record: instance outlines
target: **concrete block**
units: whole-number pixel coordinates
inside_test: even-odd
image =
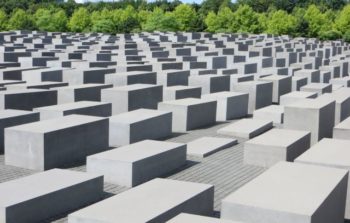
[[[4,132],[5,128],[28,123],[39,121],[39,113],[35,112],[19,110],[5,109],[7,110],[0,110],[0,153],[4,153]]]
[[[5,164],[35,170],[46,170],[59,167],[68,166],[84,161],[86,156],[103,151],[108,148],[108,118],[103,118],[90,116],[76,115],[70,115],[59,118],[37,122],[11,127],[5,129]]]
[[[254,81],[249,81],[245,82],[241,82],[235,85],[234,86],[234,91],[248,93],[249,95],[248,114],[253,114],[253,111],[260,108],[265,107],[272,104],[273,86],[272,82]]]
[[[247,116],[248,112],[248,101],[249,97],[248,93],[233,92],[229,92],[225,91],[226,92],[221,92],[203,95],[202,99],[212,100],[216,100],[217,102],[216,121],[226,121],[228,120],[241,118]]]
[[[344,223],[345,204],[348,176],[348,172],[344,170],[332,168],[295,163],[284,162],[280,162],[230,195],[223,199],[221,211],[221,218],[231,220],[254,223],[279,223],[283,222],[287,223],[316,223],[321,222]]]
[[[230,90],[230,77],[227,75],[213,75],[207,74],[209,75],[204,75],[190,76],[189,79],[189,86],[194,86],[201,87],[202,89],[202,93],[205,94],[213,93],[217,92],[228,91]]]
[[[83,115],[97,116],[102,117],[106,117],[111,116],[112,112],[112,107],[111,103],[100,102],[88,101],[77,101],[79,102],[68,103],[50,106],[35,108],[34,111],[36,111],[40,113],[40,120],[44,120],[62,117],[65,116],[74,114]]]
[[[113,74],[107,74],[105,77],[105,83],[108,84],[113,84],[113,86],[120,86],[136,84],[155,84],[157,83],[156,78],[156,72],[148,72],[132,71],[134,72],[129,72]]]
[[[172,116],[171,112],[166,111],[162,111],[147,109],[139,109],[133,111],[112,116],[109,120],[109,146],[118,146],[125,145],[137,142],[142,140],[149,139],[162,139],[168,137],[172,134]]]
[[[59,169],[55,169],[43,172],[6,182],[0,184],[0,221],[5,223],[28,223],[43,222],[48,219],[76,209],[97,201],[103,197],[103,177],[98,175]]]
[[[104,175],[104,178],[106,182],[128,187],[133,187],[168,173],[186,164],[186,145],[179,143],[165,142],[149,140],[145,140],[140,142],[110,150],[102,153],[100,153],[87,157],[87,172]]]
[[[187,146],[187,154],[196,157],[203,158],[208,156],[219,151],[233,146],[237,144],[237,140],[235,139],[226,138],[214,137],[202,137],[200,138],[195,140],[188,143]]]
[[[307,77],[308,79],[308,83],[320,83],[321,79],[320,78],[320,72],[319,70],[309,69],[302,69],[304,70],[299,70],[295,72],[294,71],[294,76],[299,77]]]
[[[166,222],[169,223],[240,223],[236,221],[225,220],[211,217],[207,217],[198,215],[188,214],[186,213],[182,213],[173,218]]]
[[[208,126],[212,125],[216,123],[216,118],[217,102],[215,101],[202,99],[190,98],[183,99],[171,101],[166,101],[158,104],[158,110],[167,111],[172,112],[172,118],[173,122],[172,129],[173,132],[185,132],[194,129]]]
[[[241,138],[245,139],[249,139],[257,136],[269,130],[273,127],[273,125],[272,121],[261,120],[255,119],[242,119],[240,120],[220,129],[216,132],[219,134],[228,136]]]
[[[300,88],[300,91],[309,92],[314,92],[318,94],[318,96],[319,96],[325,93],[330,93],[332,92],[332,88],[331,84],[319,83],[311,83],[309,84],[304,86]]]
[[[291,76],[275,75],[264,77],[259,79],[263,81],[268,81],[273,83],[273,97],[272,102],[275,103],[279,103],[280,97],[281,96],[285,94],[290,93],[292,89],[292,78]]]
[[[201,87],[186,86],[178,85],[179,86],[164,87],[163,90],[163,99],[164,101],[181,99],[186,98],[200,98],[201,96]]]
[[[112,114],[118,114],[143,108],[150,109],[157,109],[157,104],[163,100],[163,87],[159,85],[139,84],[131,85],[116,87],[110,89],[106,89],[102,90],[101,95],[101,101],[108,102],[112,103]]]
[[[271,105],[254,111],[253,116],[254,119],[258,119],[271,121],[272,120],[274,124],[275,125],[279,125],[283,123],[284,113],[284,106],[275,105]]]
[[[294,91],[292,92],[282,96],[280,101],[280,105],[284,105],[284,106],[295,103],[296,102],[301,101],[305,99],[310,99],[318,97],[316,92],[306,92]]]
[[[337,139],[341,139],[350,140],[350,117],[349,117],[335,126],[333,132],[333,138]]]
[[[315,144],[321,139],[325,137],[332,137],[332,131],[334,126],[335,116],[335,101],[327,99],[305,99],[285,106],[284,128],[289,129],[311,131],[311,145]]]
[[[306,77],[292,77],[292,92],[295,91],[299,91],[301,87],[307,85],[308,83],[308,78]]]
[[[298,157],[294,162],[308,164],[344,169],[348,171],[350,170],[350,149],[349,151],[350,145],[350,140],[330,139],[325,138],[313,146],[308,150]],[[350,194],[348,193],[346,197],[346,205],[345,218],[350,220]],[[350,184],[348,181],[348,186],[347,191],[349,191]]]
[[[104,222],[164,222],[183,212],[202,215],[210,215],[213,210],[213,205],[214,187],[210,185],[172,180],[164,179],[155,179],[132,189],[97,203],[73,213],[68,216],[68,223],[89,222],[91,223]]]
[[[311,136],[310,132],[294,130],[278,129],[273,129],[244,143],[244,162],[249,165],[261,166],[265,168],[270,167],[277,163],[281,161],[292,161],[307,150],[310,146],[310,140]]]

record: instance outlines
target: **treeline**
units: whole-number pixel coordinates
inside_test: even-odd
[[[98,3],[78,4],[71,0],[67,2],[60,2],[52,0],[41,1],[37,0],[1,0],[0,5],[0,31],[24,29],[31,30],[49,31],[53,32],[57,31],[118,33],[125,33],[145,31],[195,31],[249,33],[266,33],[280,35],[315,37],[325,40],[344,39],[350,42],[350,4],[345,0],[239,0],[234,4],[229,0],[206,0],[201,4],[183,4],[179,1],[170,1],[164,0],[148,3],[144,0],[126,0],[110,3]]]

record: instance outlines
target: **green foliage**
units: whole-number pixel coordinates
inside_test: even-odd
[[[195,26],[198,18],[197,17],[196,10],[195,12],[194,8],[187,4],[181,4],[176,7],[173,13],[174,13],[175,18],[179,26],[179,30],[184,31],[190,31],[195,29]]]
[[[0,9],[0,31],[2,31],[6,30],[7,26],[7,20],[8,20],[6,12],[4,10]]]
[[[226,7],[222,7],[216,15],[214,12],[210,12],[207,16],[205,20],[205,22],[207,26],[207,31],[212,32],[230,32],[231,27],[233,18],[234,17],[233,13],[230,8]]]
[[[89,13],[86,8],[82,7],[78,8],[80,9],[75,10],[72,16],[69,21],[69,23],[68,25],[71,31],[76,32],[85,32],[89,31],[89,28],[91,21]]]
[[[317,7],[316,5],[310,5],[306,11],[304,17],[304,18],[308,24],[308,36],[311,37],[316,37],[322,32],[324,32],[330,29],[331,27],[331,21],[328,20],[326,15],[321,12]]]
[[[350,43],[350,30],[349,30],[346,32],[345,33],[343,36],[344,41],[348,43]]]
[[[335,29],[339,31],[344,34],[345,33],[350,30],[350,5],[346,5],[348,6],[344,7],[335,20],[334,25]]]
[[[21,30],[19,29],[26,30],[30,30],[34,28],[33,19],[31,15],[27,13],[22,9],[17,9],[17,10],[13,12],[8,22],[8,29],[11,30]]]
[[[255,12],[253,10],[250,6],[246,5],[240,5],[237,10],[233,13],[233,19],[231,25],[231,31],[233,32],[246,33],[258,33],[262,31],[264,31],[263,30],[260,25],[259,19],[259,15]]]
[[[293,15],[289,15],[286,11],[280,10],[273,12],[270,18],[267,23],[267,28],[266,32],[271,34],[280,35],[286,34],[290,35],[294,33],[296,29],[297,25],[297,20]]]
[[[167,12],[165,13],[162,9],[158,8],[155,8],[154,10],[149,16],[145,24],[142,28],[146,31],[150,32],[155,31],[175,31],[179,29],[179,25],[173,13]]]
[[[342,33],[340,31],[334,30],[327,30],[329,31],[324,31],[319,34],[320,41],[321,40],[334,40],[341,39],[342,37]]]

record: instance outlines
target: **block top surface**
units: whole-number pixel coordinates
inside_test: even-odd
[[[139,142],[124,146],[104,152],[96,154],[89,156],[89,157],[97,159],[111,160],[129,162],[135,162],[143,159],[149,157],[180,147],[186,144],[179,143],[167,142],[151,140],[145,140]]]
[[[239,92],[235,92],[223,91],[224,92],[219,92],[208,94],[202,95],[202,98],[209,99],[224,99],[232,97],[241,96],[245,95],[248,96],[248,93]]]
[[[180,214],[168,221],[166,222],[169,223],[239,223],[241,222],[227,220],[209,217],[191,214],[183,213]]]
[[[211,150],[219,148],[237,142],[237,140],[235,139],[230,138],[214,137],[202,137],[188,143],[187,146],[188,153],[206,153],[211,151]]]
[[[320,109],[333,103],[335,103],[335,100],[328,99],[324,98],[318,98],[314,99],[305,99],[295,102],[291,104],[285,105],[285,108],[298,108],[315,109]]]
[[[99,177],[99,175],[68,170],[58,169],[54,169],[34,174],[29,176],[6,182],[0,184],[0,207],[6,207],[26,201],[50,193],[90,180]]]
[[[350,117],[348,117],[348,118],[344,120],[334,127],[336,129],[350,129]]]
[[[272,129],[267,132],[248,141],[245,143],[262,145],[275,146],[281,146],[286,147],[291,145],[297,141],[298,140],[310,134],[310,132],[304,131],[295,130],[281,129]]]
[[[17,90],[12,90],[0,91],[0,95],[4,95],[19,94],[31,93],[44,92],[53,92],[54,90],[38,89],[19,89]]]
[[[174,86],[164,87],[164,90],[169,90],[173,91],[182,90],[197,89],[201,89],[201,87],[189,86],[178,85]]]
[[[272,105],[265,107],[255,110],[254,112],[262,112],[277,113],[279,114],[284,113],[284,106],[278,105]]]
[[[195,98],[186,98],[182,99],[166,101],[159,103],[160,104],[174,105],[185,106],[197,105],[206,103],[210,102],[214,102],[214,100],[201,99]]]
[[[222,129],[222,130],[229,131],[234,131],[245,132],[249,133],[256,130],[257,129],[262,128],[262,127],[267,125],[272,124],[272,121],[263,120],[255,119],[242,119],[229,125],[223,128]]]
[[[261,80],[272,81],[280,80],[289,79],[291,78],[291,76],[281,75],[268,75],[270,76],[265,76],[267,77],[260,78]]]
[[[197,195],[212,188],[212,185],[165,179],[160,179],[158,178],[145,183],[124,192],[75,212],[69,215],[69,218],[74,217],[84,219],[94,219],[95,221],[106,222],[115,222],[116,218],[120,222],[147,222],[158,216],[183,203]]]
[[[79,102],[68,103],[55,105],[42,107],[36,108],[33,110],[44,111],[64,111],[73,109],[77,109],[82,108],[95,106],[109,104],[111,103],[102,102],[90,101],[77,101]]]
[[[16,126],[8,128],[9,130],[22,131],[40,133],[45,133],[63,129],[77,126],[89,123],[103,120],[108,118],[96,117],[97,116],[78,115],[67,115],[69,116],[65,116],[53,119],[37,122],[26,124]]]
[[[0,110],[0,119],[8,118],[13,117],[24,115],[33,114],[38,113],[36,112],[20,110],[10,109],[6,109],[4,110]]]
[[[311,163],[316,164],[327,165],[337,167],[350,169],[350,140],[330,139],[324,138],[301,155],[295,160],[296,162]]]
[[[306,98],[317,97],[317,93],[315,92],[308,92],[298,91],[295,91],[288,93],[281,96],[282,97],[286,97],[301,98]]]
[[[233,193],[224,199],[222,202],[235,203],[247,206],[256,207],[270,210],[287,212],[312,216],[319,207],[339,183],[342,180],[347,176],[347,170],[305,164],[285,162],[280,162],[268,169],[268,170]]]
[[[321,83],[312,83],[308,84],[304,86],[301,87],[301,89],[323,89],[328,87],[332,85],[331,84]]]
[[[158,87],[162,86],[161,85],[145,84],[131,84],[133,85],[128,85],[116,87],[114,87],[106,90],[111,91],[130,91],[146,89]]]
[[[98,87],[111,87],[114,85],[108,84],[90,84],[92,83],[88,84],[74,85],[64,86],[62,87],[50,88],[53,89],[59,90],[74,89],[91,88]]]
[[[167,114],[169,114],[172,112],[158,110],[146,109],[140,109],[132,111],[131,111],[124,113],[123,113],[116,115],[110,117],[110,122],[126,123],[127,124],[133,123],[156,117]]]

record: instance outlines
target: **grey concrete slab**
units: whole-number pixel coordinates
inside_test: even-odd
[[[58,169],[54,169],[18,179],[6,182],[0,184],[0,208],[1,206],[0,218],[1,222],[12,223],[28,223],[41,222],[50,218],[66,212],[71,211],[97,201],[101,199],[103,194],[103,177],[95,174],[90,174],[67,170]]]
[[[205,215],[211,214],[213,207],[213,195],[214,189],[211,185],[171,180],[163,179],[155,179],[125,192],[80,210],[69,215],[68,223],[85,222],[111,222],[115,221],[122,222],[163,222],[168,220],[182,212]]]
[[[77,101],[79,102],[68,103],[50,106],[35,108],[34,111],[36,111],[40,113],[40,120],[44,120],[62,117],[65,116],[74,114],[83,115],[106,117],[111,116],[112,112],[112,107],[111,103],[102,102],[88,101]]]
[[[236,139],[217,137],[202,137],[188,143],[187,146],[187,154],[191,156],[202,158],[206,157],[221,150],[231,147],[236,144],[238,143]]]
[[[308,150],[298,157],[294,162],[301,163],[331,167],[344,169],[350,171],[350,158],[349,160],[350,154],[350,140],[331,139],[325,138],[313,146]],[[345,218],[350,220],[350,195],[348,192],[346,200],[346,205]],[[348,181],[348,187],[347,191],[349,191],[350,185]]]
[[[255,119],[242,119],[238,121],[220,129],[217,132],[218,134],[223,135],[248,139],[255,137],[269,130],[273,127],[273,125],[272,121],[263,120]]]
[[[186,98],[182,99],[170,101],[165,101],[158,104],[158,110],[167,111],[172,112],[172,118],[173,122],[172,129],[173,132],[186,132],[186,131],[198,128],[205,127],[216,124],[216,118],[217,102],[212,100],[201,99],[191,98]]]
[[[350,117],[349,117],[335,126],[333,130],[333,137],[337,139],[341,139],[350,140]]]
[[[296,102],[306,99],[310,99],[315,98],[318,96],[316,92],[306,92],[294,91],[292,92],[282,96],[281,97],[280,105],[284,105],[284,106],[295,103]]]
[[[330,93],[332,92],[332,88],[331,84],[319,83],[311,83],[309,84],[304,86],[300,88],[300,91],[309,92],[314,92],[318,94],[318,96],[319,96],[325,93]]]
[[[181,99],[186,98],[201,98],[201,87],[186,86],[180,85],[176,85],[178,86],[163,87],[163,100],[165,101]]]
[[[348,172],[345,170],[333,168],[285,162],[280,162],[238,190],[222,200],[221,218],[224,219],[255,223],[271,223],[290,222],[311,223],[324,221],[338,223],[344,222],[345,204],[348,176]]]
[[[11,127],[5,129],[5,163],[9,165],[36,170],[43,170],[72,165],[80,161],[84,161],[86,156],[108,149],[108,119],[99,117],[80,115],[70,115],[59,118],[37,122]]]
[[[272,102],[275,103],[279,103],[280,99],[280,95],[281,96],[291,92],[292,88],[292,78],[291,76],[275,75],[264,77],[259,79],[263,81],[271,81],[273,84],[273,97]]]
[[[278,125],[283,124],[284,114],[284,106],[276,105],[271,105],[254,111],[253,116],[254,119],[258,119],[271,121],[272,120],[274,124],[278,126]]]
[[[285,106],[284,117],[284,128],[287,129],[303,130],[311,132],[311,143],[312,145],[316,143],[321,139],[325,137],[332,137],[332,131],[334,126],[335,116],[335,101],[321,98],[322,99],[305,99]]]
[[[136,143],[93,155],[87,157],[87,172],[103,175],[106,182],[112,183],[127,187],[133,187],[146,182],[155,178],[160,177],[185,165],[186,163],[186,144],[149,140],[145,140]]]
[[[130,72],[111,74],[107,74],[105,77],[105,83],[108,84],[113,84],[113,86],[121,86],[135,84],[155,84],[157,83],[156,78],[156,72],[148,72],[132,71],[134,72]]]
[[[251,165],[255,165],[265,167],[265,168],[270,167],[281,161],[292,161],[307,150],[310,146],[311,135],[310,132],[295,130],[277,129],[273,129],[244,143],[244,163]]]
[[[112,103],[112,114],[119,114],[125,112],[136,110],[141,108],[152,109],[157,109],[157,104],[163,100],[163,87],[160,85],[138,84],[116,87],[110,89],[106,89],[102,90],[101,95],[101,101],[106,102]]]
[[[202,89],[202,93],[205,94],[213,93],[217,92],[228,91],[230,90],[230,77],[227,75],[213,75],[209,74],[207,75],[202,75],[190,76],[188,85],[190,86],[194,86],[201,87]]]
[[[220,92],[202,95],[202,99],[212,100],[216,100],[217,102],[216,121],[226,121],[228,120],[241,118],[247,116],[248,112],[248,103],[249,97],[248,93],[233,92],[223,91],[225,92]]]
[[[172,132],[172,113],[168,111],[163,111],[147,109],[140,109],[129,112],[123,113],[116,115],[110,117],[109,122],[109,146],[118,146],[125,145],[137,142],[142,140],[149,139],[162,139],[171,136]]]
[[[169,223],[238,223],[240,222],[234,221],[226,220],[209,217],[191,214],[183,213],[180,214],[166,222]]]

